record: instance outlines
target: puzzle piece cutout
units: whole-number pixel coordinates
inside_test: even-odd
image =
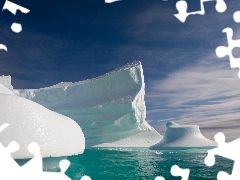
[[[240,11],[236,11],[233,16],[233,18],[236,23],[240,23]]]
[[[178,19],[183,23],[184,23],[189,15],[197,15],[195,14],[204,15],[205,13],[204,2],[215,1],[216,1],[216,4],[215,9],[220,13],[221,13],[225,12],[227,8],[226,4],[224,0],[200,0],[200,3],[201,7],[200,11],[191,12],[187,12],[188,6],[187,2],[185,0],[181,0],[176,3],[176,9],[178,10],[178,14],[174,14],[174,16]]]
[[[30,10],[21,6],[11,2],[7,0],[6,0],[2,10],[6,10],[6,9],[12,13],[12,14],[16,15],[17,10],[18,10],[25,14],[30,12]]]
[[[0,170],[2,170],[6,172],[7,171],[9,171],[9,167],[17,167],[17,165],[16,161],[12,158],[11,157],[11,153],[16,152],[19,148],[19,144],[18,146],[17,142],[11,141],[13,142],[9,143],[8,147],[4,147],[0,141],[0,157],[1,161],[0,162],[3,161],[4,161],[4,164],[0,163]],[[0,132],[1,132],[10,125],[8,124],[4,124],[0,126]]]
[[[41,155],[40,148],[38,144],[34,142],[30,143],[28,147],[28,151],[33,154],[34,157],[22,166],[19,166],[17,162],[12,158],[11,153],[15,152],[19,149],[19,145],[17,142],[13,141],[6,147],[4,147],[0,141],[0,179],[15,179],[34,180],[32,179],[39,180],[51,180],[55,179],[60,180],[71,180],[65,173],[69,167],[70,166],[70,162],[68,160],[64,160],[60,161],[59,166],[61,171],[59,172],[44,172],[42,171],[43,167],[42,157]],[[0,132],[2,132],[7,126],[8,128],[8,124],[3,124],[0,128]],[[80,179],[83,180],[90,180],[92,179],[88,176],[84,176]]]
[[[0,44],[0,50],[4,50],[7,51],[7,47],[3,44]]]
[[[17,10],[18,10],[23,13],[25,14],[30,12],[30,10],[21,6],[11,2],[7,0],[6,0],[2,9],[3,10],[1,11],[6,10],[10,11],[12,14],[16,15]],[[16,33],[20,33],[22,30],[22,25],[19,23],[12,23],[11,27],[12,31]],[[7,49],[6,45],[2,44],[0,44],[0,50],[4,50],[7,51]]]
[[[218,155],[234,161],[234,165],[232,170],[232,174],[230,175],[227,173],[223,171],[220,171],[217,176],[217,179],[220,180],[239,180],[240,174],[240,170],[239,172],[240,166],[240,158],[239,154],[240,150],[240,139],[237,139],[231,142],[227,143],[225,141],[225,137],[223,133],[217,133],[214,138],[218,145],[219,146],[215,148],[208,151],[208,154],[206,158],[205,159],[205,164],[208,166],[213,166],[215,163],[215,155]]]
[[[111,3],[119,1],[122,1],[120,0],[105,0],[105,3]]]
[[[12,31],[16,33],[20,33],[22,30],[22,25],[18,23],[13,23],[11,26]]]
[[[183,169],[176,165],[174,165],[171,167],[171,171],[170,171],[172,176],[179,177],[179,176],[182,177],[181,180],[188,180],[190,172],[190,170],[188,169]],[[161,176],[159,176],[154,179],[156,180],[165,180],[165,178]]]
[[[91,178],[90,177],[85,175],[85,176],[82,177],[81,180],[91,180]]]
[[[30,12],[30,10],[21,6],[11,2],[7,0],[6,0],[2,10],[7,10],[11,12],[12,14],[16,15],[17,10],[18,10],[23,13],[25,14]],[[22,25],[18,23],[13,23],[11,27],[12,31],[16,33],[20,33],[22,30]]]
[[[13,169],[16,169],[17,172],[15,173],[19,173],[19,166],[15,160],[11,157],[11,153],[16,152],[19,148],[19,146],[17,142],[13,141],[6,147],[4,147],[0,141],[0,172],[0,179],[2,179],[1,177],[6,177],[7,174],[14,174],[10,171]],[[0,126],[0,132],[2,132],[7,126],[8,128],[8,124],[4,124]]]
[[[1,132],[9,126],[9,124],[5,123],[4,124],[0,126],[0,132]]]
[[[233,32],[232,28],[226,27],[228,28],[223,29],[222,33],[226,33],[228,43],[228,47],[222,46],[220,46],[216,48],[216,55],[220,58],[222,58],[228,55],[230,60],[230,67],[233,68],[240,68],[240,58],[235,58],[232,53],[233,49],[238,47],[239,49],[240,47],[240,39],[236,40],[233,40]],[[233,16],[234,21],[238,23],[240,22],[240,11],[236,11]],[[240,71],[239,69],[238,77],[240,78]]]

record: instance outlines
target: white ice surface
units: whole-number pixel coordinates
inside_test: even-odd
[[[101,147],[108,146],[119,147],[131,145],[131,147],[142,147],[151,146],[159,142],[163,137],[153,129],[146,121],[146,108],[144,99],[145,93],[145,86],[142,66],[140,62],[133,62],[102,76],[92,79],[74,83],[68,82],[63,82],[53,86],[39,89],[14,90],[16,94],[36,102],[52,110],[67,116],[75,120],[81,127],[84,133],[86,140],[86,146],[90,147],[95,146]]]
[[[171,148],[176,148],[195,147],[212,147],[218,145],[213,141],[208,139],[203,136],[200,131],[199,126],[195,125],[179,125],[175,123],[171,122],[168,122],[166,125],[166,130],[163,138],[161,142],[151,147],[151,149]]]
[[[10,95],[4,94],[0,94],[0,124],[8,123],[9,125],[5,130],[1,132],[0,137],[0,141],[4,146],[8,146],[11,141],[16,141],[20,144],[20,149],[15,153],[13,155],[14,158],[19,159],[30,158],[32,156],[27,149],[28,145],[32,142],[37,142],[41,149],[41,153],[43,157],[53,157],[66,156],[83,153],[85,146],[85,139],[81,129],[77,123],[71,119],[67,117],[49,110],[42,106],[36,103],[21,97]]]
[[[152,144],[156,144],[163,138],[156,138],[160,136],[159,135],[158,132],[154,130],[148,131],[146,131],[132,130],[127,137],[110,143],[104,143],[93,146],[94,147],[148,147]],[[119,136],[119,135],[120,134],[116,135]],[[112,134],[111,135],[112,137]]]
[[[13,90],[13,87],[11,83],[11,76],[9,75],[10,76],[6,76],[2,75],[1,77],[0,75],[0,83],[4,85],[4,86],[10,90]]]
[[[0,93],[4,94],[15,95],[14,93],[2,84],[0,82]]]

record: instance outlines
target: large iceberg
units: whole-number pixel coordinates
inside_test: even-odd
[[[99,77],[93,79],[72,83],[62,83],[49,87],[38,89],[33,89],[15,90],[15,93],[20,96],[36,102],[46,107],[47,108],[74,119],[81,127],[85,135],[87,147],[149,147],[159,142],[163,137],[146,122],[146,110],[144,98],[145,92],[145,88],[143,71],[141,63],[135,61],[111,72]]]
[[[217,145],[214,141],[208,139],[203,136],[200,131],[199,126],[195,125],[180,125],[173,122],[168,122],[166,125],[166,130],[163,138],[162,141],[155,145],[150,148],[152,149],[156,149],[175,148],[180,148],[207,147],[213,147]]]
[[[13,157],[16,159],[32,158],[32,154],[27,150],[28,145],[32,142],[37,142],[41,149],[41,153],[42,157],[53,157],[66,156],[83,153],[85,146],[85,139],[80,127],[76,122],[71,119],[67,117],[47,109],[41,105],[34,102],[18,96],[12,95],[11,91],[6,88],[3,84],[0,84],[0,125],[5,123],[10,124],[5,130],[1,132],[0,137],[0,141],[4,146],[8,146],[11,141],[17,141],[21,148],[15,153],[13,153]]]

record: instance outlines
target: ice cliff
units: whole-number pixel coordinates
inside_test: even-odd
[[[173,122],[168,122],[166,125],[166,130],[163,138],[161,142],[151,147],[151,149],[156,149],[173,148],[177,148],[196,147],[212,147],[218,145],[213,141],[208,139],[203,136],[200,131],[199,126],[195,125],[180,125]]]
[[[15,90],[15,93],[20,96],[36,102],[46,107],[47,108],[74,119],[81,127],[84,133],[86,140],[86,146],[97,147],[149,147],[157,143],[161,140],[162,136],[157,133],[146,121],[146,110],[144,98],[145,92],[144,76],[142,66],[140,62],[133,62],[104,75],[93,79],[72,83],[62,83],[49,87],[38,89],[33,89]]]

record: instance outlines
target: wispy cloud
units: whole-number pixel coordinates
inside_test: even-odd
[[[208,56],[203,53],[205,52],[199,52],[201,57],[194,63],[184,67],[173,73],[163,80],[153,80],[150,84],[150,89],[146,96],[147,104],[149,108],[148,111],[148,119],[155,118],[159,119],[154,124],[162,125],[166,123],[169,119],[179,121],[184,124],[198,124],[204,127],[208,127],[215,128],[213,127],[223,128],[240,127],[240,80],[238,77],[238,69],[231,69],[228,57],[220,59],[215,55],[215,51],[213,48]],[[218,40],[220,45],[228,40],[224,39]],[[235,32],[237,36],[240,32]]]

